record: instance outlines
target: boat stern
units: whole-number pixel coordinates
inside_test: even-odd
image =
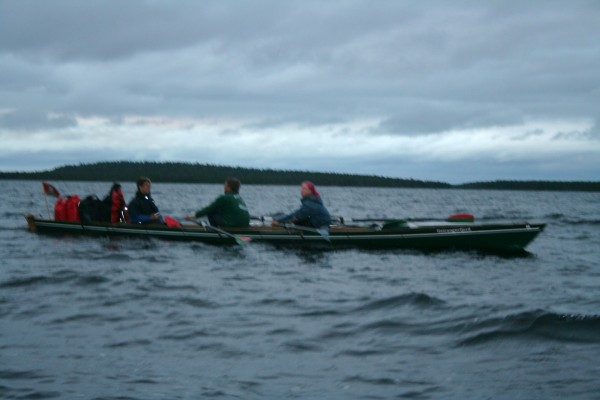
[[[31,214],[27,214],[26,213],[25,218],[27,221],[28,226],[28,230],[31,232],[35,232],[37,231],[37,227],[35,221],[35,217]]]

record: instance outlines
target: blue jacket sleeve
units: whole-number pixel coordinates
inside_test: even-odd
[[[281,223],[298,220],[299,221],[303,220],[309,217],[310,214],[308,209],[309,208],[304,205],[303,204],[300,208],[295,211],[284,216],[276,219],[277,222]]]

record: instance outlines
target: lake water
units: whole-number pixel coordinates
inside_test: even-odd
[[[3,219],[0,236],[0,398],[5,399],[479,399],[589,399],[600,397],[600,193],[391,189],[319,187],[332,215],[351,217],[443,218],[457,212],[471,212],[478,220],[499,219],[547,222],[547,228],[528,248],[528,256],[506,257],[469,252],[367,251],[360,250],[318,251],[282,249],[256,243],[238,247],[219,247],[200,244],[154,240],[46,236],[27,232],[24,214],[48,215],[40,181],[1,181],[0,213]],[[222,192],[222,185],[153,184],[153,195],[163,214],[181,217],[207,204]],[[299,205],[299,186],[247,186],[241,192],[254,216],[290,211]],[[111,183],[52,182],[62,193],[105,196]],[[133,196],[134,183],[123,184],[127,201]]]

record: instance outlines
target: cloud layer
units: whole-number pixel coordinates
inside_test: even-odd
[[[600,107],[600,3],[592,1],[459,2],[273,1],[242,2],[92,1],[65,1],[3,1],[0,8],[0,170],[46,168],[69,163],[121,159],[193,161],[247,166],[366,173],[456,182],[485,179],[548,179],[597,180],[600,175]]]

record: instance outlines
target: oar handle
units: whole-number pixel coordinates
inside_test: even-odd
[[[250,219],[259,221],[263,223],[268,222],[270,223],[274,218],[271,216],[250,216]]]

